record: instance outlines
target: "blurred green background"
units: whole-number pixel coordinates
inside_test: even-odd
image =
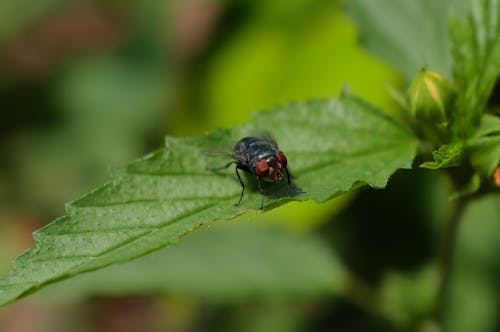
[[[402,88],[412,75],[393,62],[394,67],[383,61],[384,55],[368,45],[381,59],[370,54],[359,44],[360,34],[354,24],[385,16],[382,10],[364,20],[361,8],[369,9],[366,1],[284,0],[269,1],[177,0],[118,1],[2,0],[0,10],[0,272],[8,271],[12,259],[32,244],[31,232],[64,213],[64,203],[75,199],[108,179],[109,170],[162,147],[164,135],[194,135],[220,127],[228,127],[247,121],[250,113],[290,101],[336,97],[344,87],[392,114],[399,112],[386,87]],[[291,203],[263,215],[244,216],[235,222],[216,222],[181,240],[179,244],[125,265],[114,266],[70,279],[0,310],[0,331],[334,331],[437,331],[435,323],[429,318],[438,281],[435,265],[435,253],[441,225],[449,210],[449,182],[444,176],[423,171],[400,171],[391,180],[387,192],[367,188],[320,205],[311,202]],[[500,264],[491,252],[500,249],[491,234],[499,234],[497,196],[463,217],[468,220],[484,220],[484,231],[491,239],[488,249],[477,249],[484,234],[472,232],[461,233],[465,258],[459,260],[461,274],[452,287],[457,298],[445,315],[449,331],[493,331],[500,326],[498,316]],[[427,61],[450,70],[439,48]],[[483,263],[471,273],[466,267],[477,258],[469,252],[477,252]],[[443,31],[430,30],[434,42],[440,43]],[[347,14],[345,1],[350,6],[355,19]],[[433,3],[421,0],[423,8]],[[380,10],[389,2],[380,0]],[[463,325],[465,311],[468,324]]]

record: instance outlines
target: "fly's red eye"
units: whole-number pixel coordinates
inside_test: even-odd
[[[270,168],[266,160],[264,159],[263,159],[259,161],[256,166],[256,174],[260,177],[265,177],[269,175],[270,169]]]
[[[286,167],[287,165],[287,159],[285,155],[281,152],[277,152],[276,155],[276,156],[278,160],[282,166],[282,167]]]

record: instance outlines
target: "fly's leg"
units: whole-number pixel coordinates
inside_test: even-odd
[[[243,196],[245,188],[245,186],[238,171],[238,167],[235,167],[236,174],[239,181],[242,187],[242,191],[241,192],[239,201],[234,205],[239,205],[241,203]],[[225,167],[227,167],[231,164],[229,164]]]
[[[236,162],[232,161],[230,162],[224,166],[220,167],[211,168],[207,168],[207,170],[216,172],[221,170],[226,169],[232,164]]]
[[[262,185],[262,184],[259,177],[257,175],[256,179],[257,179],[258,186],[261,196],[261,203],[260,210],[263,211],[264,209],[263,210],[264,200],[264,191]]]
[[[285,167],[285,169],[287,176],[288,185],[291,186],[291,181],[290,174],[287,167]]]

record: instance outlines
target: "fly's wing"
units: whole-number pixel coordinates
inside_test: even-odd
[[[202,155],[209,160],[208,164],[213,166],[207,167],[207,170],[214,171],[219,171],[227,167],[231,164],[235,162],[234,155],[231,151],[231,149],[226,146],[210,146],[202,150]]]
[[[264,140],[267,141],[272,144],[274,148],[279,149],[278,146],[278,145],[275,139],[269,131],[260,131],[256,133],[254,134],[256,135],[252,135],[256,137]]]
[[[205,157],[212,158],[224,159],[228,160],[232,160],[233,158],[233,153],[229,152],[215,151],[216,150],[206,149],[208,150],[203,150],[202,153]]]

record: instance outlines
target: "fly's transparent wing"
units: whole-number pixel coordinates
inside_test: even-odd
[[[203,157],[208,159],[208,165],[207,170],[216,172],[224,169],[235,162],[234,157],[232,150],[229,145],[223,144],[225,145],[211,146],[205,148],[202,152]]]
[[[279,149],[278,146],[276,139],[273,136],[269,131],[267,131],[263,130],[265,131],[261,131],[254,133],[255,138],[256,137],[265,140],[269,142],[273,145],[274,148]]]

